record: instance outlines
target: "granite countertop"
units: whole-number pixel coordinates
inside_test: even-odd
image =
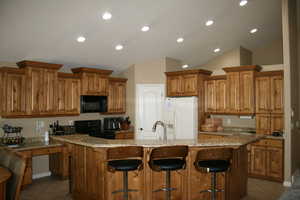
[[[87,135],[83,135],[75,134],[76,135],[60,136],[51,136],[51,138],[57,141],[64,142],[97,148],[98,147],[105,147],[128,146],[134,146],[155,147],[164,146],[177,145],[200,146],[198,147],[221,146],[233,146],[237,147],[251,143],[263,138],[263,136],[259,135],[233,135],[229,137],[213,139],[207,139],[185,140],[170,140],[166,142],[159,140],[139,140],[135,139],[131,140],[118,140],[116,139],[112,140],[92,137]]]
[[[262,138],[275,139],[284,140],[284,137],[282,136],[277,136],[265,135],[261,135],[253,133],[251,133],[240,131],[228,131],[212,132],[208,132],[200,131],[197,133],[202,134],[200,133],[215,135],[233,136],[245,135],[252,136],[259,136],[257,135],[264,137]]]
[[[25,138],[25,140],[23,144],[16,146],[5,146],[11,148],[12,148],[17,151],[22,151],[36,149],[52,147],[59,146],[63,146],[60,143],[51,141],[47,142],[44,141],[44,138],[40,137],[35,137],[31,138]],[[1,145],[4,146],[6,145]]]

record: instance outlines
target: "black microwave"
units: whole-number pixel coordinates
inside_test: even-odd
[[[94,113],[103,112],[107,112],[107,96],[89,96],[83,95],[85,96],[81,96],[81,113]]]

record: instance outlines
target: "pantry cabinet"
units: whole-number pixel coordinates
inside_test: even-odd
[[[210,71],[202,70],[183,70],[185,71],[165,72],[165,73],[167,77],[167,96],[171,97],[190,96],[198,96],[199,92],[199,74],[203,74],[210,75],[211,73]]]
[[[88,95],[103,96],[107,96],[108,94],[108,76],[113,72],[110,70],[106,70],[90,68],[80,67],[82,68],[72,68],[72,72],[75,74],[79,74],[81,77],[81,95]]]
[[[26,106],[25,102],[26,98],[26,87],[25,72],[26,71],[15,68],[1,67],[0,70],[0,100],[1,104],[0,109],[2,117],[22,116],[26,114]]]
[[[127,79],[121,78],[111,78],[113,77],[109,78],[109,82],[108,99],[108,109],[107,114],[118,114],[125,113],[126,111],[126,85]]]
[[[76,75],[67,73],[60,73],[62,72],[58,73],[58,114],[61,115],[79,115],[80,113],[80,94],[81,90],[80,77]]]

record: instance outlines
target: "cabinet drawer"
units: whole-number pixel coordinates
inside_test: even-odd
[[[52,147],[50,148],[44,148],[32,150],[32,154],[33,156],[46,155],[50,154],[57,153],[61,152],[61,148],[59,147]]]
[[[282,148],[283,146],[283,142],[282,140],[270,139],[263,139],[255,143],[253,143],[253,145],[258,146],[264,146],[277,147]]]

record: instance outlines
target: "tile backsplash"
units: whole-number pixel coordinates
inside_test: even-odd
[[[213,115],[210,117],[215,118],[222,118],[223,120],[223,126],[226,127],[233,127],[250,128],[256,128],[256,124],[255,117],[254,115],[253,118],[249,119],[250,118],[245,119],[238,117],[240,116],[230,115]]]

